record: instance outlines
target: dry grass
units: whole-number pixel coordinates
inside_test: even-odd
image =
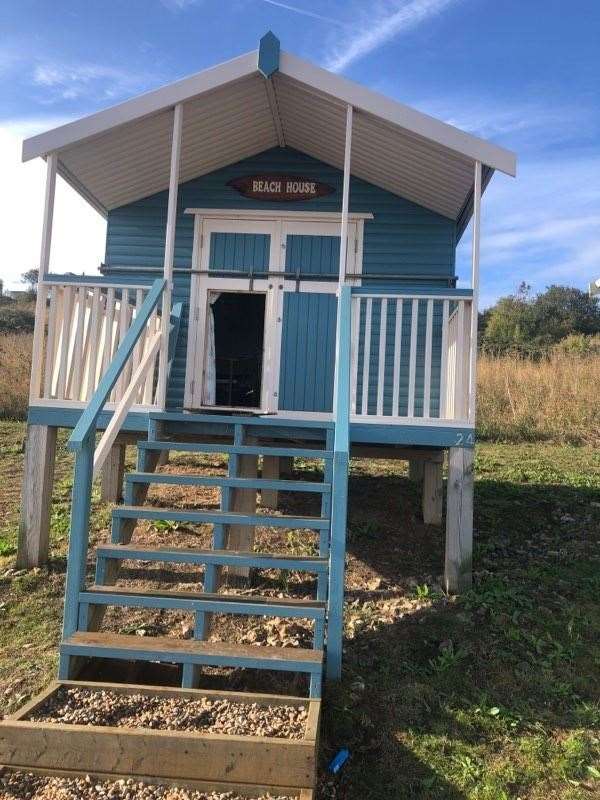
[[[478,426],[480,436],[494,440],[517,441],[547,440],[575,444],[587,443],[596,444],[600,439],[600,356],[579,357],[575,355],[555,354],[550,358],[534,361],[515,355],[496,358],[485,356],[480,358],[478,370]]]
[[[29,383],[31,360],[31,353],[33,338],[33,334],[5,334],[0,337],[0,418],[9,419],[25,419],[27,414]]]

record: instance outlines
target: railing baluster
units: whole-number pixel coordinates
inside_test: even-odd
[[[410,347],[409,374],[408,401],[408,410],[407,414],[409,418],[414,418],[415,400],[416,365],[418,326],[418,317],[419,299],[412,299],[412,313],[411,324]]]
[[[403,300],[400,298],[396,298],[396,316],[395,321],[394,344],[393,386],[392,411],[392,416],[399,416],[400,369],[401,361],[402,336]]]
[[[70,348],[72,321],[73,299],[73,286],[67,286],[64,290],[63,306],[62,311],[62,327],[60,341],[59,367],[57,385],[56,395],[58,399],[64,399],[66,390],[68,366],[68,357]]]
[[[448,343],[449,300],[443,300],[442,307],[441,349],[440,368],[439,412],[439,417],[442,419],[446,418],[447,410],[447,385],[448,355],[447,351]]]
[[[432,340],[433,318],[433,300],[429,299],[427,302],[426,327],[425,353],[424,374],[424,389],[423,412],[423,418],[430,418],[431,382],[432,360]]]
[[[44,379],[44,389],[43,394],[44,398],[51,398],[52,396],[56,337],[58,321],[58,309],[61,293],[60,287],[50,286],[50,304],[48,316],[45,360]]]
[[[362,392],[361,413],[364,415],[368,414],[369,379],[370,367],[371,339],[372,298],[367,298],[366,303],[365,326],[363,357]]]
[[[96,387],[97,370],[98,334],[100,319],[100,287],[93,288],[91,311],[88,334],[88,342],[87,369],[85,399],[89,400],[93,393]]]
[[[455,380],[454,411],[454,419],[463,417],[465,382],[464,360],[463,356],[465,341],[465,304],[463,300],[458,303],[457,318],[457,327],[455,351]]]
[[[67,388],[68,397],[73,400],[79,400],[81,391],[82,362],[83,358],[84,325],[86,308],[86,289],[83,285],[77,288],[77,301],[76,305],[77,313],[77,317],[75,337],[68,385]]]
[[[351,341],[351,388],[350,392],[351,404],[351,414],[357,414],[357,389],[358,367],[359,334],[360,328],[360,319],[361,299],[358,297],[352,298]]]
[[[377,415],[382,417],[383,413],[385,377],[386,346],[387,340],[387,298],[381,300],[380,318],[379,341],[378,368],[377,395]]]
[[[121,344],[128,329],[129,303],[129,293],[128,289],[121,289],[121,295],[119,317],[119,344]],[[121,398],[127,383],[126,376],[126,367],[125,367],[115,388],[115,401],[118,402]]]

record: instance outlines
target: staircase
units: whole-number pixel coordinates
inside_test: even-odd
[[[341,656],[344,545],[332,527],[332,511],[338,494],[344,504],[347,490],[347,457],[334,477],[334,424],[329,422],[244,416],[222,416],[176,412],[155,412],[148,415],[148,439],[138,442],[138,470],[126,475],[124,504],[113,508],[111,542],[96,547],[96,569],[94,585],[85,585],[85,558],[87,543],[74,543],[72,531],[68,566],[64,629],[60,652],[59,678],[73,678],[81,658],[164,662],[182,665],[182,687],[198,686],[201,666],[230,667],[304,673],[310,677],[310,698],[320,698],[327,650],[331,674],[338,673]],[[237,643],[209,641],[211,613],[309,619],[312,624],[312,648],[245,645]],[[115,634],[101,630],[104,612],[110,606],[186,611],[194,616],[193,639]],[[316,576],[315,599],[263,596],[220,591],[224,569],[236,572],[254,569],[292,570]],[[203,583],[197,591],[169,591],[123,587],[118,584],[121,563],[131,560],[203,567]],[[311,538],[310,530],[318,537],[318,555],[297,555],[230,548],[231,527],[252,528],[256,525],[304,531],[302,535]],[[210,549],[131,543],[135,527],[140,520],[213,525]],[[323,480],[319,482],[246,477],[241,467],[244,457],[272,456],[317,459],[323,463]],[[300,516],[237,510],[240,491],[255,498],[257,491],[283,491],[320,496],[320,516]],[[145,502],[150,486],[217,487],[220,491],[220,509],[159,507]],[[226,476],[208,476],[186,472],[154,472],[163,452],[228,455],[228,468]],[[74,511],[76,506],[77,478],[76,470]]]

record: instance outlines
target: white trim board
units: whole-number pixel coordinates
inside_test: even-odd
[[[326,221],[341,222],[341,212],[320,212],[301,210],[303,211],[250,209],[246,210],[229,210],[209,208],[186,208],[184,213],[199,216],[208,219],[230,219],[234,220],[255,219],[273,220],[286,219],[296,219],[300,221]],[[374,215],[370,212],[354,212],[348,214],[348,219],[353,221],[364,220],[374,220]]]

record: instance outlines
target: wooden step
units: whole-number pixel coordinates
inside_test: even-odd
[[[187,522],[196,524],[207,523],[218,525],[232,525],[294,528],[304,528],[314,530],[329,530],[329,520],[321,517],[256,514],[246,514],[239,512],[212,510],[214,511],[199,511],[187,509],[179,509],[148,506],[123,505],[113,508],[113,523],[118,522],[123,519],[136,519],[181,522]]]
[[[246,478],[237,478],[222,476],[210,476],[183,474],[144,472],[135,472],[125,475],[126,483],[193,486],[246,489],[288,491],[326,494],[331,491],[331,485],[327,483],[278,479]]]
[[[273,456],[286,457],[300,457],[310,459],[332,459],[333,455],[332,451],[323,449],[314,449],[287,447],[274,447],[266,445],[258,446],[174,441],[150,440],[142,440],[137,443],[138,450],[187,452],[198,453],[209,453],[235,455]]]
[[[232,667],[300,672],[317,675],[321,675],[323,660],[323,651],[317,650],[264,646],[257,646],[194,640],[181,640],[168,637],[142,637],[102,632],[80,632],[75,633],[63,641],[60,647],[61,656],[74,656],[166,662],[209,666]]]
[[[314,620],[324,620],[326,604],[322,601],[293,598],[284,598],[253,595],[249,596],[212,593],[147,589],[95,584],[80,592],[79,598],[81,603],[96,605],[166,609],[176,609],[193,613],[202,612],[226,614],[276,616],[287,618],[306,618]]]
[[[292,556],[270,553],[257,553],[249,551],[219,550],[201,550],[190,548],[153,547],[146,545],[128,544],[130,545],[99,545],[96,549],[98,563],[103,560],[134,560],[195,565],[233,566],[266,569],[294,570],[303,572],[323,574],[328,571],[328,559],[315,556]]]

